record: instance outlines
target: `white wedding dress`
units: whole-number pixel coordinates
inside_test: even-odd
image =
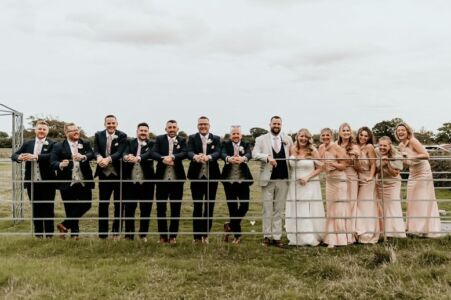
[[[290,160],[291,174],[288,194],[287,197],[285,217],[285,227],[289,241],[289,245],[308,245],[315,246],[319,244],[323,238],[325,230],[325,214],[322,200],[321,187],[318,176],[313,178],[304,186],[297,180],[308,175],[314,170],[314,162],[313,160]],[[291,159],[296,157],[290,156]]]

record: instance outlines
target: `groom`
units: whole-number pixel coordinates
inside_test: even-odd
[[[288,136],[281,132],[282,124],[282,119],[278,116],[273,116],[270,121],[270,132],[264,135],[257,137],[252,154],[253,158],[261,162],[260,183],[262,190],[263,212],[263,229],[264,237],[262,245],[266,247],[272,243],[276,246],[282,248],[284,243],[281,241],[282,231],[282,215],[285,209],[285,205],[288,189],[288,161],[286,160],[289,156],[289,150],[292,144],[292,139]]]

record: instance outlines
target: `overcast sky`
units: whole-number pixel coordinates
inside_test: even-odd
[[[195,133],[197,119],[201,114],[210,117],[212,132],[223,135],[231,124],[241,124],[246,132],[253,127],[267,128],[271,115],[282,115],[285,131],[292,132],[307,126],[314,134],[324,127],[337,128],[343,122],[349,122],[354,129],[364,125],[372,126],[379,121],[401,117],[417,130],[423,127],[434,131],[445,122],[451,122],[451,1],[398,0],[315,0],[169,1],[77,1],[1,0],[0,5],[0,102],[12,107],[26,115],[53,116],[65,121],[74,121],[90,135],[103,128],[103,116],[111,113],[117,115],[120,129],[133,136],[137,122],[147,121],[155,134],[162,134],[167,119],[178,119],[180,128],[188,133]],[[2,117],[0,130],[10,131],[10,120]]]

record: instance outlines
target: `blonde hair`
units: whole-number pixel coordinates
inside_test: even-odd
[[[397,134],[397,128],[401,126],[405,127],[407,132],[408,138],[409,139],[411,139],[414,135],[413,129],[406,123],[404,122],[400,122],[402,123],[397,124],[394,131],[394,135],[397,141],[399,141],[399,138]]]
[[[389,143],[390,147],[390,151],[387,153],[389,154],[388,156],[392,158],[398,155],[398,151],[396,149],[393,145],[390,137],[386,136],[382,136],[378,141],[387,141]]]
[[[40,125],[44,125],[48,127],[49,127],[49,124],[44,120],[37,120],[35,126]]]
[[[347,153],[351,151],[352,151],[353,145],[354,143],[355,145],[355,141],[354,134],[353,136],[351,125],[350,127],[349,123],[342,123],[339,127],[339,134],[337,143],[340,145],[342,144],[343,140],[340,134],[341,132],[344,127],[348,127],[351,132],[351,135],[349,139],[349,143],[347,144],[346,149],[345,149]]]
[[[294,146],[297,154],[301,148],[301,146],[298,139],[299,135],[303,133],[304,134],[308,137],[308,140],[306,148],[307,148],[307,155],[305,156],[312,156],[312,152],[316,149],[315,148],[313,144],[313,140],[312,135],[309,131],[309,130],[305,128],[301,128],[297,133],[295,137],[295,141],[296,141]]]
[[[76,126],[76,124],[72,122],[70,123],[65,123],[64,126],[64,132],[67,133],[68,129],[68,127],[72,126]]]
[[[325,128],[324,128],[320,131],[320,135],[321,135],[325,132],[329,132],[331,136],[332,142],[334,139],[334,135],[332,129],[331,129],[327,127]],[[321,141],[322,143],[322,140]]]

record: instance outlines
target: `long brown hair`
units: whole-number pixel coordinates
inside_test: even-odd
[[[372,145],[374,144],[373,139],[373,134],[371,130],[368,127],[364,126],[360,128],[359,127],[357,134],[357,139],[356,137],[357,143],[358,144],[360,144],[359,137],[360,133],[364,131],[366,131],[368,135],[368,139],[367,144],[371,144]]]

